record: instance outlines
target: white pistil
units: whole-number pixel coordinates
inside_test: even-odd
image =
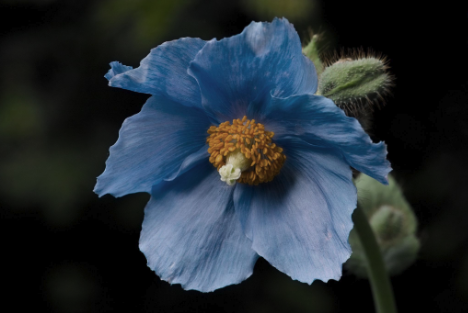
[[[238,168],[234,168],[232,164],[226,164],[219,169],[219,173],[221,177],[220,179],[225,182],[229,185],[231,186],[235,184],[236,180],[240,178],[241,174],[241,170]]]
[[[226,159],[226,164],[219,169],[219,173],[221,177],[220,179],[226,183],[231,186],[235,184],[236,180],[240,178],[242,172],[250,167],[251,161],[244,156],[238,149],[228,155]]]

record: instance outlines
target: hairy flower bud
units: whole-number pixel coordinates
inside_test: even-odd
[[[419,248],[419,242],[415,235],[417,224],[417,220],[409,205],[405,199],[399,187],[393,178],[389,176],[389,186],[382,185],[373,179],[363,174],[356,180],[356,186],[358,190],[358,200],[362,209],[368,218],[371,227],[375,235],[381,250],[386,267],[390,275],[394,275],[401,272],[414,262]],[[358,276],[363,277],[367,277],[366,263],[362,248],[355,230],[350,233],[349,241],[354,253],[346,263],[346,267]]]
[[[383,96],[389,93],[389,87],[392,86],[392,77],[387,71],[388,67],[384,59],[370,55],[365,55],[361,52],[355,52],[349,56],[344,55],[336,61],[324,69],[319,82],[319,93],[324,96],[331,99],[350,116],[353,113],[357,114],[361,111],[368,111],[375,104],[384,102]]]
[[[320,55],[323,49],[323,36],[319,34],[312,34],[311,32],[311,39],[309,43],[307,45],[303,47],[303,54],[309,58],[314,64],[317,74],[319,78],[324,69],[324,65],[320,57]]]

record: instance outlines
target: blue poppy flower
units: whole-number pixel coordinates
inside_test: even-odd
[[[301,42],[292,25],[285,19],[276,19],[271,23],[252,23],[240,34],[226,39],[205,41],[197,38],[185,38],[165,43],[152,50],[136,70],[113,61],[106,76],[109,85],[151,95],[140,112],[124,121],[116,144],[111,147],[104,173],[98,177],[95,191],[98,195],[111,194],[117,197],[136,192],[148,192],[152,196],[146,207],[140,240],[140,248],[147,258],[148,264],[163,280],[205,292],[240,282],[249,277],[259,256],[294,279],[311,284],[316,278],[325,281],[341,278],[342,264],[350,255],[348,236],[353,226],[351,216],[357,202],[357,193],[352,181],[351,167],[385,183],[390,168],[384,143],[373,144],[356,119],[347,116],[329,99],[316,95],[317,77],[314,66],[302,53]]]

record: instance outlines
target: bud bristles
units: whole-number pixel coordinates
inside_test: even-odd
[[[325,67],[320,80],[319,88],[320,94],[333,100],[335,104],[344,110],[347,115],[356,117],[366,112],[372,112],[374,107],[380,108],[380,106],[385,104],[385,97],[390,96],[390,89],[394,84],[394,77],[389,72],[389,66],[386,57],[368,50],[366,53],[363,49],[351,49],[346,52],[342,49],[340,52],[326,58]]]

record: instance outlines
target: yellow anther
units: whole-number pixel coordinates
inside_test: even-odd
[[[207,139],[209,146],[208,152],[210,153],[209,161],[219,170],[229,162],[231,165],[232,156],[236,155],[245,158],[245,164],[239,169],[243,172],[236,182],[252,185],[271,181],[280,171],[286,159],[282,149],[272,142],[273,132],[265,131],[264,125],[255,122],[255,120],[248,120],[245,115],[242,119],[237,119],[233,120],[232,124],[228,121],[221,123],[218,127],[212,126],[207,131],[209,135]],[[225,166],[222,173],[226,172]]]

